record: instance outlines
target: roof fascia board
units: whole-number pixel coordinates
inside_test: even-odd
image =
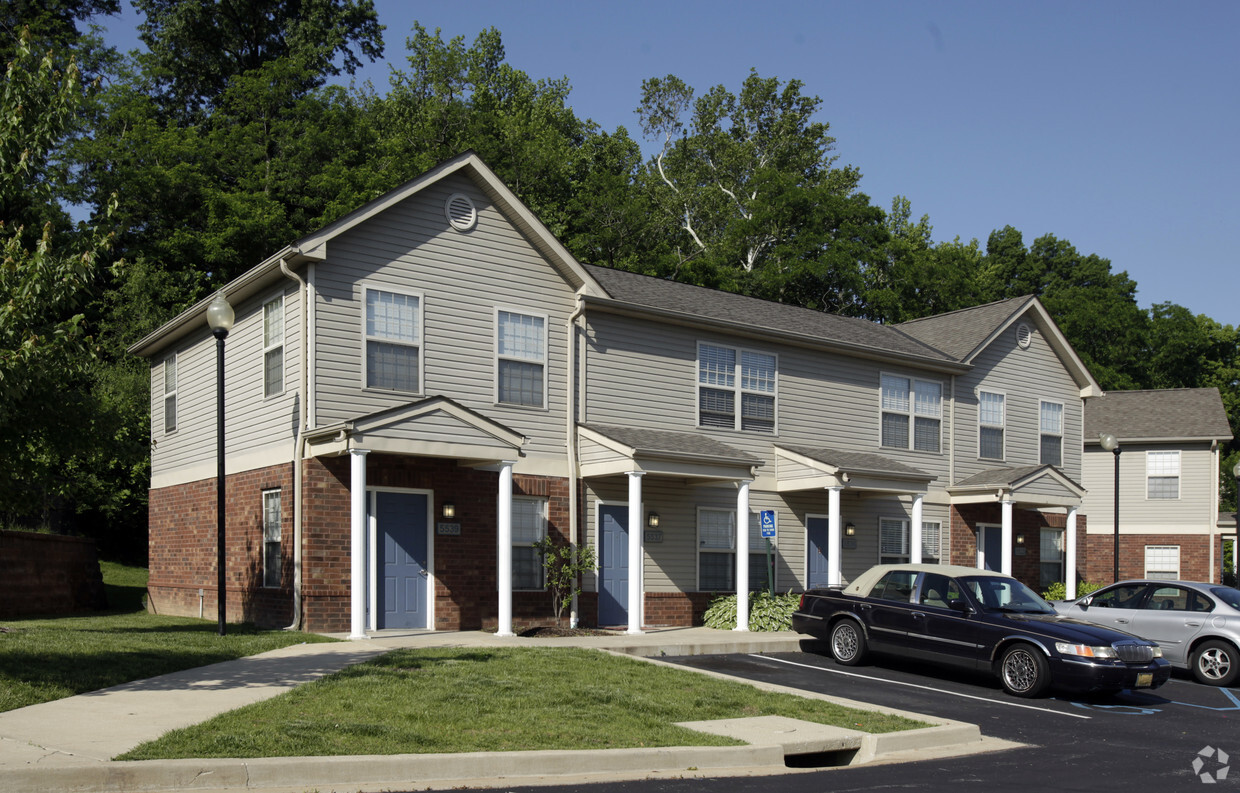
[[[583,299],[587,305],[608,313],[639,318],[656,317],[671,324],[693,328],[720,330],[738,336],[763,340],[777,339],[782,342],[812,350],[834,352],[845,355],[885,363],[915,366],[929,370],[949,374],[963,374],[974,367],[970,364],[960,364],[951,361],[875,349],[863,345],[823,340],[801,334],[695,315],[587,294]]]
[[[1229,441],[1233,439],[1231,435],[1212,435],[1208,436],[1176,436],[1122,437],[1117,435],[1117,439],[1121,445],[1126,443],[1137,444],[1199,443],[1205,443],[1219,441]],[[1096,439],[1086,439],[1084,442],[1085,446],[1100,446],[1100,441]]]

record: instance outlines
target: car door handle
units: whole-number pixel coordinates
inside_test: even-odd
[[[872,605],[870,604],[860,604],[860,608],[864,611],[868,611],[872,609]]]
[[[1116,621],[1119,624],[1127,624],[1131,621],[1130,620],[1125,618],[1117,618]]]
[[[916,611],[911,613],[911,616],[915,619],[924,619],[927,615],[923,612],[918,612]]]
[[[1198,621],[1185,621],[1185,625],[1189,627],[1199,627],[1203,624]]]

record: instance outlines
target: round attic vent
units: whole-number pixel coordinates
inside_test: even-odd
[[[1028,349],[1032,343],[1033,335],[1033,330],[1028,324],[1022,323],[1016,327],[1016,338],[1019,349]]]
[[[475,226],[477,218],[475,206],[469,197],[460,193],[455,193],[448,198],[445,206],[446,216],[451,226],[459,231],[468,231]]]

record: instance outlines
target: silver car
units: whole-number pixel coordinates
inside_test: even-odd
[[[1156,642],[1163,648],[1163,657],[1175,667],[1191,670],[1198,681],[1207,685],[1232,686],[1240,674],[1240,589],[1200,582],[1156,580],[1130,580],[1113,584],[1074,601],[1056,601],[1052,605],[1062,614],[1122,630]]]

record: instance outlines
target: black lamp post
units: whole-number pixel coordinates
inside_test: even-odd
[[[1120,541],[1119,514],[1120,492],[1120,458],[1121,450],[1118,439],[1114,434],[1105,432],[1098,435],[1102,448],[1113,453],[1114,457],[1114,507],[1113,518],[1114,522],[1113,569],[1113,580],[1117,583],[1120,579],[1119,573]]]
[[[1237,573],[1240,569],[1240,462],[1237,462],[1232,471],[1237,487],[1237,508],[1235,513],[1236,525],[1236,534],[1233,546],[1233,574]],[[1240,584],[1239,580],[1232,585]]]
[[[226,633],[226,592],[225,513],[225,428],[224,405],[224,347],[225,339],[233,325],[235,317],[233,309],[221,291],[217,293],[207,308],[207,322],[217,342],[217,574],[218,633],[223,637]]]

